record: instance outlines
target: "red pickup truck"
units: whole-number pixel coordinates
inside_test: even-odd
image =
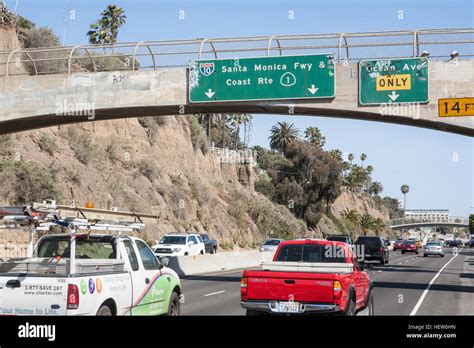
[[[244,270],[241,282],[241,306],[247,310],[247,315],[274,314],[293,314],[330,313],[346,315],[353,315],[367,308],[369,316],[373,314],[373,285],[362,264],[357,261],[355,253],[347,243],[307,239],[282,242],[276,251],[272,262],[262,264],[262,270]]]

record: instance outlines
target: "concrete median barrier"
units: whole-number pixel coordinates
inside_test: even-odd
[[[169,267],[177,272],[180,276],[222,271],[258,267],[264,262],[272,261],[273,256],[273,252],[260,252],[256,250],[236,250],[234,251],[222,251],[215,254],[210,254],[191,256],[180,256],[176,257],[172,256],[166,256],[170,260]]]

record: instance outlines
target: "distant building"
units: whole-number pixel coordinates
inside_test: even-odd
[[[412,209],[410,210],[405,210],[405,218],[408,219],[419,221],[442,222],[449,222],[451,217],[448,209]]]

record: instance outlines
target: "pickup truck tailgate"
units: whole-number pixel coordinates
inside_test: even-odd
[[[4,274],[0,276],[0,315],[66,315],[67,305],[67,278],[27,275],[6,275]]]
[[[324,303],[333,301],[333,286],[334,274],[325,274],[298,272],[253,271],[248,274],[248,289],[247,298],[254,300],[270,300],[285,301],[308,302],[319,302]]]

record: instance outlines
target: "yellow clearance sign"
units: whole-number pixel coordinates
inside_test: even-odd
[[[411,89],[411,74],[400,74],[398,75],[385,75],[376,77],[376,90],[378,91],[407,90]]]
[[[453,117],[470,116],[474,116],[474,98],[470,97],[468,98],[447,98],[438,100],[438,111],[439,117]]]

